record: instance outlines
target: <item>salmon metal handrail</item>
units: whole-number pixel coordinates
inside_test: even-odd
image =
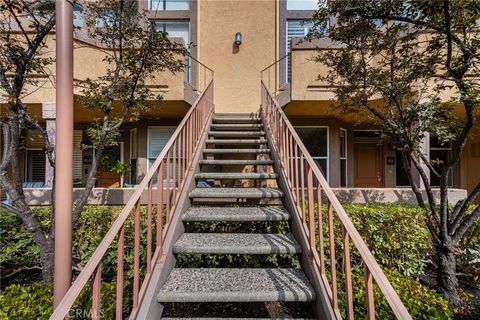
[[[371,252],[356,229],[317,165],[302,142],[292,125],[265,83],[261,80],[261,105],[260,112],[266,126],[266,132],[270,136],[274,150],[278,155],[281,166],[281,171],[285,178],[290,194],[295,201],[298,213],[302,222],[302,228],[309,241],[309,250],[311,258],[320,271],[321,279],[326,289],[330,306],[337,318],[341,318],[338,299],[337,271],[343,270],[344,278],[344,288],[346,295],[346,308],[345,313],[348,319],[354,318],[352,275],[352,258],[350,250],[354,247],[358,252],[364,267],[367,319],[375,319],[374,292],[374,280],[385,298],[397,319],[412,319],[404,305],[388,280]],[[335,222],[340,223],[342,234],[340,243],[335,242]],[[338,266],[336,252],[342,250],[343,265]],[[324,216],[322,200],[326,199],[326,219]],[[324,229],[328,229],[327,235],[329,243],[325,243]],[[331,258],[326,262],[326,247]]]
[[[135,319],[156,263],[164,256],[162,245],[176,206],[186,182],[187,175],[190,170],[202,136],[214,111],[213,96],[213,79],[211,79],[202,93],[189,110],[178,127],[114,222],[109,230],[49,319],[59,320],[67,317],[72,307],[88,283],[92,278],[92,319],[101,319],[101,305],[102,261],[107,251],[116,241],[117,247],[116,300],[115,319],[123,319],[125,265],[128,261],[125,256],[125,223],[132,214],[134,226],[133,235],[134,239],[133,258],[133,278],[132,309],[129,319]],[[146,261],[141,261],[140,253],[142,249],[146,252]],[[147,191],[147,202],[143,203],[142,194]],[[145,233],[146,239],[143,249],[141,238]],[[154,197],[156,198],[157,210],[153,212]],[[154,196],[155,177],[157,180],[157,192]],[[145,274],[141,280],[141,267],[145,268]],[[143,218],[142,206],[146,206],[146,214]],[[146,226],[142,224],[142,217],[146,222]]]

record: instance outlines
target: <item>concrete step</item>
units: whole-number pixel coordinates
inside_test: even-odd
[[[248,144],[267,144],[269,140],[263,139],[207,139],[206,142],[208,144],[227,145]]]
[[[204,148],[203,153],[208,154],[231,154],[235,153],[235,154],[239,153],[240,154],[251,153],[258,154],[265,153],[269,153],[272,151],[269,149],[205,149]]]
[[[316,320],[313,318],[263,318],[223,318],[225,317],[220,318],[216,318],[208,317],[210,318],[200,317],[179,318],[167,317],[163,317],[160,319],[165,320],[184,320],[188,319],[193,320],[270,320],[274,319],[291,320]]]
[[[263,124],[251,123],[241,123],[233,124],[223,123],[221,124],[211,124],[210,128],[212,129],[219,130],[242,130],[255,129],[259,129],[263,128]]]
[[[276,188],[196,188],[190,192],[190,198],[233,198],[252,199],[275,198],[282,198],[284,195],[280,189]]]
[[[159,303],[180,302],[268,302],[272,301],[303,302],[313,301],[315,297],[315,292],[301,269],[229,268],[174,268],[166,282],[159,291],[157,298]]]
[[[183,218],[183,221],[188,222],[219,221],[285,221],[290,219],[290,215],[284,207],[263,206],[249,207],[227,207],[192,207],[188,210]]]
[[[217,116],[214,116],[212,120],[213,123],[220,124],[256,124],[261,123],[261,118],[259,117],[250,117],[230,116],[221,117]]]
[[[194,175],[196,179],[213,179],[217,180],[226,179],[235,179],[239,180],[246,179],[277,179],[279,174],[273,173],[254,173],[232,172],[202,172]]]
[[[175,244],[173,251],[175,253],[181,253],[194,254],[198,253],[211,254],[300,254],[302,249],[292,234],[281,234],[239,233],[184,233]]]
[[[200,165],[272,165],[274,164],[273,160],[201,160],[199,161]]]
[[[261,137],[265,136],[265,132],[263,131],[209,131],[208,134],[213,137]]]

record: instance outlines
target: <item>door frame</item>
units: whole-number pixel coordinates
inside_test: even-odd
[[[357,188],[357,163],[358,163],[357,148],[359,145],[370,146],[374,146],[379,148],[379,161],[381,173],[380,175],[381,179],[379,188],[385,188],[385,175],[384,152],[384,144],[377,139],[373,140],[373,139],[366,140],[366,138],[364,138],[353,142],[354,167],[353,186]],[[363,187],[358,187],[359,189]]]

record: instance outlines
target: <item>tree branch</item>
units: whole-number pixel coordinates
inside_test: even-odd
[[[467,198],[460,202],[458,206],[455,207],[452,214],[452,220],[450,224],[450,235],[452,235],[453,236],[456,232],[460,224],[462,219],[465,215],[469,208],[480,194],[480,182],[479,182],[474,189]]]

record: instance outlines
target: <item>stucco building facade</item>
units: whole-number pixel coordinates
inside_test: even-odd
[[[317,80],[318,75],[325,71],[322,66],[312,61],[318,49],[329,49],[332,45],[327,41],[309,42],[301,41],[310,27],[302,22],[311,17],[317,4],[317,0],[146,0],[139,2],[139,8],[148,10],[148,18],[155,21],[159,30],[167,32],[171,37],[188,45],[192,58],[187,60],[186,73],[159,74],[151,88],[163,94],[163,101],[156,103],[152,109],[141,114],[140,120],[124,124],[118,145],[107,150],[120,161],[131,165],[131,171],[122,176],[100,170],[96,187],[105,188],[134,187],[141,180],[195,99],[196,94],[214,73],[215,79],[214,95],[216,112],[257,112],[260,104],[260,81],[267,83],[277,94],[287,115],[333,188],[394,188],[408,185],[398,153],[383,142],[381,130],[359,115],[343,115],[332,108],[332,89]],[[78,28],[75,32],[74,77],[77,85],[75,94],[80,95],[82,80],[100,75],[104,68],[102,60],[104,49],[90,41],[85,33],[84,9],[81,0],[76,7],[75,23]],[[42,143],[35,132],[29,132],[22,167],[26,188],[51,188],[52,172],[42,150]],[[75,103],[74,163],[74,177],[77,188],[83,185],[88,174],[94,149],[82,147],[86,140],[86,130],[98,115]],[[472,190],[480,178],[480,127],[474,128],[461,161],[453,173],[451,179],[453,188]],[[47,75],[41,85],[32,89],[32,93],[23,99],[29,109],[49,130],[53,137],[55,130],[55,89]],[[425,141],[425,152],[430,158],[447,159],[451,148],[437,143],[433,135]],[[48,45],[54,53],[55,35],[51,34],[48,39]],[[241,32],[241,45],[235,44],[235,34]],[[446,93],[445,102],[451,98]]]

